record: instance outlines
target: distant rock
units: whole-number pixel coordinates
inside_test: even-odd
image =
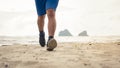
[[[82,32],[77,36],[88,36],[87,31],[82,31],[84,32]]]
[[[59,36],[72,36],[72,34],[66,29],[64,30],[59,32]]]

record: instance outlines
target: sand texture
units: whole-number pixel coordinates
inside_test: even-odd
[[[79,42],[65,43],[58,43],[58,47],[53,51],[52,52],[46,51],[46,47],[43,48],[38,45],[40,44],[20,44],[4,45],[0,46],[0,68],[120,68],[120,42],[118,41],[114,42],[106,42],[102,43],[92,42],[83,43]]]

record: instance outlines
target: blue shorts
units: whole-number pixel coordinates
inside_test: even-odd
[[[42,15],[46,14],[46,10],[51,9],[56,10],[59,0],[35,0],[36,7],[38,15],[38,16],[42,16]]]

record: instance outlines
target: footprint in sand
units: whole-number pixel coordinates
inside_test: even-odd
[[[90,67],[90,64],[86,63],[84,63],[84,66],[88,66],[89,65]]]
[[[119,45],[120,45],[120,43],[116,44]]]
[[[89,45],[92,45],[90,42]]]
[[[3,65],[6,67],[4,68],[8,68],[10,66],[7,64]]]
[[[4,46],[10,46],[8,45],[1,45]]]
[[[5,62],[3,63],[4,62],[0,63],[0,68],[9,68],[10,67],[8,63]]]
[[[0,54],[1,57],[3,55],[1,54]]]

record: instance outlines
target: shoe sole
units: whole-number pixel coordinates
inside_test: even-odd
[[[57,41],[54,39],[50,39],[52,40],[49,40],[48,44],[47,47],[48,45],[47,50],[49,51],[53,51],[53,49],[57,47]]]

